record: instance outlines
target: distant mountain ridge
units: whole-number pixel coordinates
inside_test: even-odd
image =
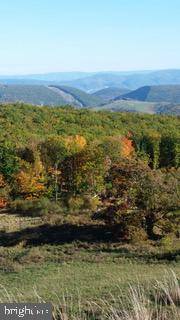
[[[5,81],[6,80],[13,79],[16,81],[22,80],[31,81],[31,80],[36,81],[53,82],[60,83],[58,82],[71,81],[77,79],[85,78],[86,77],[95,74],[95,71],[94,73],[92,72],[50,72],[52,73],[36,74],[18,75],[4,76],[0,76],[0,79]]]
[[[27,84],[31,85],[36,84],[43,85],[64,85],[82,90],[90,93],[107,88],[116,87],[130,90],[134,90],[140,87],[146,86],[161,85],[180,85],[180,69],[170,69],[168,70],[144,71],[136,71],[122,72],[118,71],[98,72],[59,72],[43,74],[26,75],[12,76],[0,76],[0,83],[7,84]]]
[[[128,93],[115,98],[115,100],[124,99],[129,99],[142,101],[151,102],[163,102],[176,103],[180,103],[180,85],[160,85],[156,86],[144,86],[139,88],[139,89],[132,91]]]
[[[85,91],[92,92],[100,90],[109,87],[116,87],[123,88],[131,90],[134,90],[138,88],[143,86],[162,85],[176,85],[180,84],[180,70],[159,70],[161,71],[145,72],[137,72],[124,74],[118,73],[97,73],[97,74],[76,80],[70,81],[69,84],[70,86],[78,88]]]

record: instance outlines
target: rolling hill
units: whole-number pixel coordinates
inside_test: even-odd
[[[18,102],[16,101],[38,105],[48,105],[52,106],[63,105],[69,104],[78,107],[88,107],[97,106],[105,102],[101,99],[90,95],[84,92],[74,88],[70,88],[65,86],[54,86],[32,85],[0,85],[0,102]]]
[[[180,116],[180,104],[178,105],[169,104],[167,105],[161,105],[156,108],[156,113],[159,114],[167,114]]]
[[[0,102],[18,102],[16,101],[28,103],[36,105],[62,105],[67,104],[66,100],[62,97],[51,90],[48,87],[40,85],[1,85],[0,88]]]
[[[143,87],[137,90],[128,93],[109,101],[105,99],[108,99],[118,92],[122,91],[122,89],[113,88],[108,88],[97,94],[89,94],[78,89],[66,86],[53,85],[49,86],[37,85],[0,85],[0,103],[19,102],[27,103],[40,106],[46,105],[53,106],[71,105],[77,108],[84,108],[105,109],[113,111],[142,112],[151,114],[158,113],[162,114],[163,113],[179,115],[179,108],[178,102],[180,98],[180,86],[167,86]]]
[[[91,95],[83,91],[76,88],[66,86],[53,85],[49,86],[50,89],[55,91],[57,94],[64,95],[64,98],[68,99],[69,96],[70,100],[67,102],[70,104],[74,104],[73,101],[81,107],[89,107],[102,105],[104,102],[104,100],[100,97]],[[65,96],[66,94],[66,98]]]
[[[119,96],[124,94],[129,93],[129,90],[122,88],[113,87],[109,87],[104,89],[94,92],[96,93],[91,94],[94,95],[92,96],[98,97],[102,99],[107,102],[108,101],[112,100]]]
[[[179,116],[180,114],[180,105],[169,103],[162,103],[142,101],[130,100],[119,100],[115,101],[112,101],[102,106],[95,108],[98,110],[105,110],[123,112],[134,112],[152,114],[164,114],[175,115]]]
[[[127,99],[143,101],[152,102],[163,102],[176,103],[180,103],[180,85],[162,85],[160,86],[144,86],[136,90],[132,91],[128,93],[115,98],[115,100],[123,99]]]
[[[156,113],[156,109],[155,108],[157,104],[152,102],[148,102],[131,100],[118,100],[116,101],[112,101],[104,105],[97,108],[95,109],[100,110],[105,110],[123,112],[136,112],[152,114]]]

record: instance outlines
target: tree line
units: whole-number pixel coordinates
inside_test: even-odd
[[[179,204],[179,181],[180,177],[179,164],[180,158],[178,121],[177,117],[135,115],[103,112],[93,112],[86,110],[75,110],[69,107],[51,109],[47,107],[42,108],[20,105],[2,107],[0,120],[3,125],[0,147],[0,204],[2,208],[14,203],[30,203],[35,206],[35,202],[41,199],[49,199],[50,203],[63,204],[64,208],[73,208],[78,212],[90,212],[93,220],[100,220],[109,225],[115,226],[119,237],[126,239],[131,238],[133,234],[137,232],[146,238],[155,239],[168,233],[178,234]],[[92,119],[97,117],[94,126],[94,133]],[[82,128],[78,125],[82,122],[82,117],[84,121]],[[26,133],[16,141],[21,133]],[[97,132],[98,122],[100,127]],[[30,136],[30,125],[32,130]]]

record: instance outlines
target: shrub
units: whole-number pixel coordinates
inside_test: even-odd
[[[88,211],[93,212],[97,210],[97,208],[100,204],[100,202],[99,197],[94,197],[90,195],[83,195],[79,196],[71,197],[68,201],[68,207],[70,212],[74,213],[82,211]]]
[[[42,251],[37,247],[34,247],[30,249],[25,255],[20,258],[20,263],[23,264],[30,264],[28,265],[36,263],[40,264],[44,262],[45,261],[45,257]]]
[[[147,240],[147,234],[143,228],[138,228],[131,226],[129,228],[129,235],[131,242],[136,244],[141,243]]]
[[[54,213],[61,213],[63,210],[61,206],[54,202],[52,202],[49,200],[45,198],[41,198],[43,199],[25,200],[17,200],[13,201],[10,205],[10,210],[11,208],[12,212],[24,215],[33,216],[31,217],[41,216]]]
[[[174,247],[175,242],[176,240],[174,234],[169,234],[165,236],[160,240],[159,245],[160,243],[160,245],[163,249],[164,250],[166,251],[167,250],[171,251]]]
[[[82,209],[84,202],[83,197],[79,196],[75,196],[77,197],[71,197],[68,201],[68,207],[71,213],[72,212],[78,212]]]
[[[93,212],[97,210],[97,208],[100,204],[101,203],[99,197],[93,197],[89,195],[84,195],[83,200],[83,206],[82,208],[83,210],[87,210]]]

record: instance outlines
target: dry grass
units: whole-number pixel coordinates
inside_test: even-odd
[[[105,299],[95,302],[86,302],[86,307],[82,304],[80,295],[75,309],[73,303],[73,297],[69,296],[67,291],[61,298],[57,296],[58,303],[53,306],[53,319],[56,320],[180,320],[180,289],[179,282],[174,272],[172,270],[170,273],[166,273],[161,281],[155,281],[151,288],[146,288],[141,285],[129,285],[129,290],[127,296],[122,299],[121,289],[119,296],[113,297],[112,295],[109,302]],[[9,293],[4,287],[0,287],[0,302],[20,302],[24,296],[18,291],[14,294]],[[34,302],[45,303],[44,299],[39,295],[36,289],[34,289]]]
[[[168,274],[165,276],[162,282],[157,281],[156,289],[157,293],[158,302],[165,305],[175,305],[180,307],[180,287],[179,282],[177,278],[175,273],[172,270],[171,275],[172,276],[168,276]]]

